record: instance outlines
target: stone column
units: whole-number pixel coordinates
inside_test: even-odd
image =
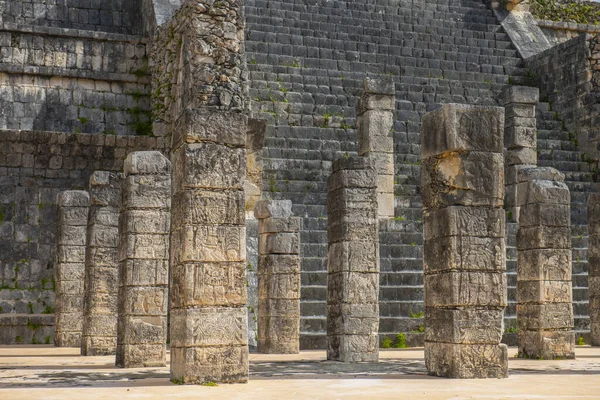
[[[589,239],[588,240],[588,279],[589,301],[590,328],[591,346],[600,346],[600,193],[590,193],[588,200],[588,206],[587,210]]]
[[[570,195],[568,187],[563,183],[564,175],[552,168],[522,168],[518,174],[517,200],[521,210],[517,235],[517,318],[519,329],[519,356],[528,358],[541,359],[574,358],[574,324],[572,302],[572,284],[570,210]]]
[[[292,216],[292,202],[288,200],[261,200],[256,203],[254,213],[259,221],[259,252],[258,275],[259,298],[258,311],[258,353],[293,354],[299,353],[300,307],[300,218]]]
[[[379,227],[377,211],[376,173],[374,159],[359,157],[351,157],[337,160],[333,163],[332,172],[328,182],[328,271],[327,294],[327,360],[347,362],[378,362],[379,292]]]
[[[92,174],[89,183],[90,206],[88,218],[86,248],[83,328],[81,348],[81,354],[85,356],[110,355],[115,354],[116,348],[117,323],[118,267],[117,255],[118,237],[118,218],[121,194],[122,174],[104,171],[97,171]]]
[[[83,322],[83,300],[84,286],[86,234],[89,203],[89,194],[84,191],[65,191],[58,194],[57,199],[57,213],[58,217],[57,230],[56,294],[55,328],[54,343],[55,347],[80,347]]]
[[[505,112],[505,146],[506,150],[505,167],[505,207],[509,212],[507,216],[510,221],[518,221],[519,209],[516,204],[517,174],[520,168],[537,166],[537,133],[535,107],[539,100],[539,92],[538,88],[519,86],[509,86],[503,93]]]
[[[377,176],[377,190],[378,212],[379,218],[394,218],[394,156],[392,132],[394,123],[395,95],[395,88],[394,83],[391,79],[379,80],[367,78],[363,82],[363,94],[357,105],[357,120],[358,152],[359,156],[369,157],[374,159]]]
[[[245,156],[246,116],[239,112],[204,109],[186,111],[180,118],[174,131],[172,156],[173,172],[173,186],[171,242],[170,327],[171,331],[171,376],[174,381],[186,383],[205,382],[246,382],[248,378],[248,339],[246,273],[246,245],[244,184],[246,164]]]
[[[507,302],[507,290],[504,234],[504,158],[503,151],[504,109],[497,107],[444,104],[441,109],[426,114],[422,119],[421,144],[423,164],[421,171],[421,189],[424,211],[424,227],[425,361],[429,374],[454,378],[507,378],[507,347],[500,343],[503,332],[503,311]]]
[[[127,368],[164,366],[166,358],[166,346],[168,291],[168,266],[171,198],[171,162],[158,151],[130,152],[124,163],[125,180],[123,185],[119,224],[119,282],[116,366]]]

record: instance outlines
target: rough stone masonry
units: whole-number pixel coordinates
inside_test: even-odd
[[[124,163],[125,180],[123,184],[121,206],[119,218],[119,285],[116,366],[127,368],[165,366],[166,356],[168,292],[168,270],[171,194],[171,163],[164,155],[156,151],[130,153]]]
[[[572,267],[570,217],[570,192],[564,181],[564,175],[553,168],[523,168],[518,173],[517,201],[521,210],[519,218],[519,229],[517,233],[517,319],[519,327],[519,357],[539,359],[574,358],[574,325],[572,300]]]
[[[57,226],[56,300],[55,321],[55,335],[54,344],[58,347],[80,347],[83,323],[83,312],[86,234],[89,204],[89,196],[86,191],[63,191],[57,195],[57,213],[58,217]]]
[[[379,305],[379,275],[380,269],[379,246],[379,228],[377,202],[377,174],[374,159],[361,157],[350,157],[336,160],[332,167],[332,173],[328,182],[328,271],[327,294],[327,359],[346,362],[377,362],[379,357],[378,349]]]
[[[118,269],[117,253],[118,243],[118,221],[123,174],[104,171],[97,171],[92,174],[89,183],[90,206],[88,217],[86,245],[83,328],[81,348],[81,354],[85,356],[114,355],[116,350],[117,323]]]
[[[300,321],[300,222],[300,218],[292,216],[292,202],[288,200],[261,200],[256,203],[254,214],[259,220],[259,233],[258,292],[258,353],[294,354],[299,353]]]
[[[395,87],[392,79],[374,79],[368,78],[363,81],[363,94],[357,103],[357,120],[358,152],[359,156],[370,157],[374,159],[377,176],[377,192],[378,212],[379,218],[394,218],[394,153],[392,132],[394,124],[395,94]]]
[[[503,332],[503,313],[507,300],[507,290],[504,234],[504,157],[503,153],[504,109],[496,107],[447,104],[440,109],[425,115],[422,121],[422,156],[423,162],[421,179],[424,219],[425,359],[428,372],[433,375],[456,378],[507,378],[507,346],[500,343]]]
[[[588,276],[589,298],[590,332],[592,346],[600,346],[600,193],[591,193],[588,199],[588,230],[589,234],[588,247]]]

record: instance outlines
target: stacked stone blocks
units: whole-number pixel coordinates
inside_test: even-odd
[[[423,164],[421,182],[424,217],[425,357],[427,370],[433,375],[456,378],[507,378],[507,347],[500,343],[503,332],[503,311],[506,305],[507,290],[504,234],[504,164],[503,147],[504,113],[502,108],[493,107],[446,104],[441,109],[424,115],[421,135]]]
[[[519,356],[538,359],[574,358],[574,345],[572,295],[572,267],[570,217],[570,192],[564,181],[564,175],[549,166],[542,168],[524,168],[519,171],[517,195],[518,204],[521,209],[517,237],[517,319],[519,327]]]
[[[300,325],[300,257],[299,253],[300,245],[300,218],[292,216],[292,203],[288,200],[262,200],[256,203],[254,214],[259,219],[259,240],[258,287],[258,353],[294,354],[299,353]]]
[[[83,312],[86,236],[89,202],[89,194],[84,191],[63,191],[57,197],[57,212],[58,216],[57,227],[56,289],[55,330],[54,344],[58,347],[80,347],[83,324]]]
[[[114,355],[116,350],[117,328],[118,264],[117,258],[118,246],[118,221],[123,174],[104,171],[95,171],[90,178],[89,185],[90,204],[87,227],[85,263],[84,302],[83,328],[81,350],[83,356]]]
[[[374,159],[377,176],[377,189],[378,215],[382,218],[394,218],[394,154],[392,133],[394,124],[395,94],[395,87],[392,79],[378,80],[368,78],[363,81],[363,93],[357,104],[357,120],[358,152],[359,156],[369,157]]]
[[[168,291],[168,266],[171,198],[171,165],[169,160],[159,152],[133,152],[126,158],[124,167],[125,177],[122,192],[121,208],[119,218],[119,284],[116,365],[124,368],[164,366],[166,358],[166,346]]]
[[[379,226],[377,202],[377,174],[374,159],[361,157],[350,157],[337,160],[333,163],[332,172],[328,182],[328,271],[327,294],[327,360],[347,362],[377,362],[379,357],[378,350],[379,304],[379,275],[380,269],[379,246]]]
[[[600,194],[596,193],[591,193],[588,199],[588,230],[589,234],[588,247],[588,277],[589,299],[590,331],[591,346],[600,346]]]
[[[505,205],[513,215],[509,214],[509,219],[517,221],[519,212],[516,202],[517,192],[517,175],[520,168],[528,167],[537,165],[537,136],[535,107],[539,99],[539,92],[538,88],[519,86],[509,86],[504,93],[505,119],[505,146],[506,150],[505,169],[506,184]]]

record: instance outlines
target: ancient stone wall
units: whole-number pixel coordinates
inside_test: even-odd
[[[95,31],[131,34],[141,33],[140,0],[120,0],[102,1],[80,0],[56,0],[52,1],[42,0],[0,0],[0,23],[13,23],[23,25],[44,26]]]
[[[590,195],[588,202],[588,230],[589,234],[588,263],[589,306],[591,346],[600,346],[600,194],[595,193]]]

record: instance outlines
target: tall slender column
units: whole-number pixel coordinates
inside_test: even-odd
[[[588,246],[588,279],[589,301],[590,329],[591,346],[600,346],[600,193],[591,193],[588,199],[588,231],[589,235]]]
[[[166,358],[166,341],[168,294],[168,267],[171,195],[171,162],[158,151],[130,153],[124,163],[125,180],[123,184],[122,197],[119,221],[119,292],[116,366],[128,368],[141,367],[164,366]]]
[[[57,212],[58,216],[57,231],[56,295],[55,328],[54,345],[58,347],[80,347],[83,323],[83,312],[86,234],[89,204],[89,194],[84,191],[65,191],[58,194],[57,199]]]

